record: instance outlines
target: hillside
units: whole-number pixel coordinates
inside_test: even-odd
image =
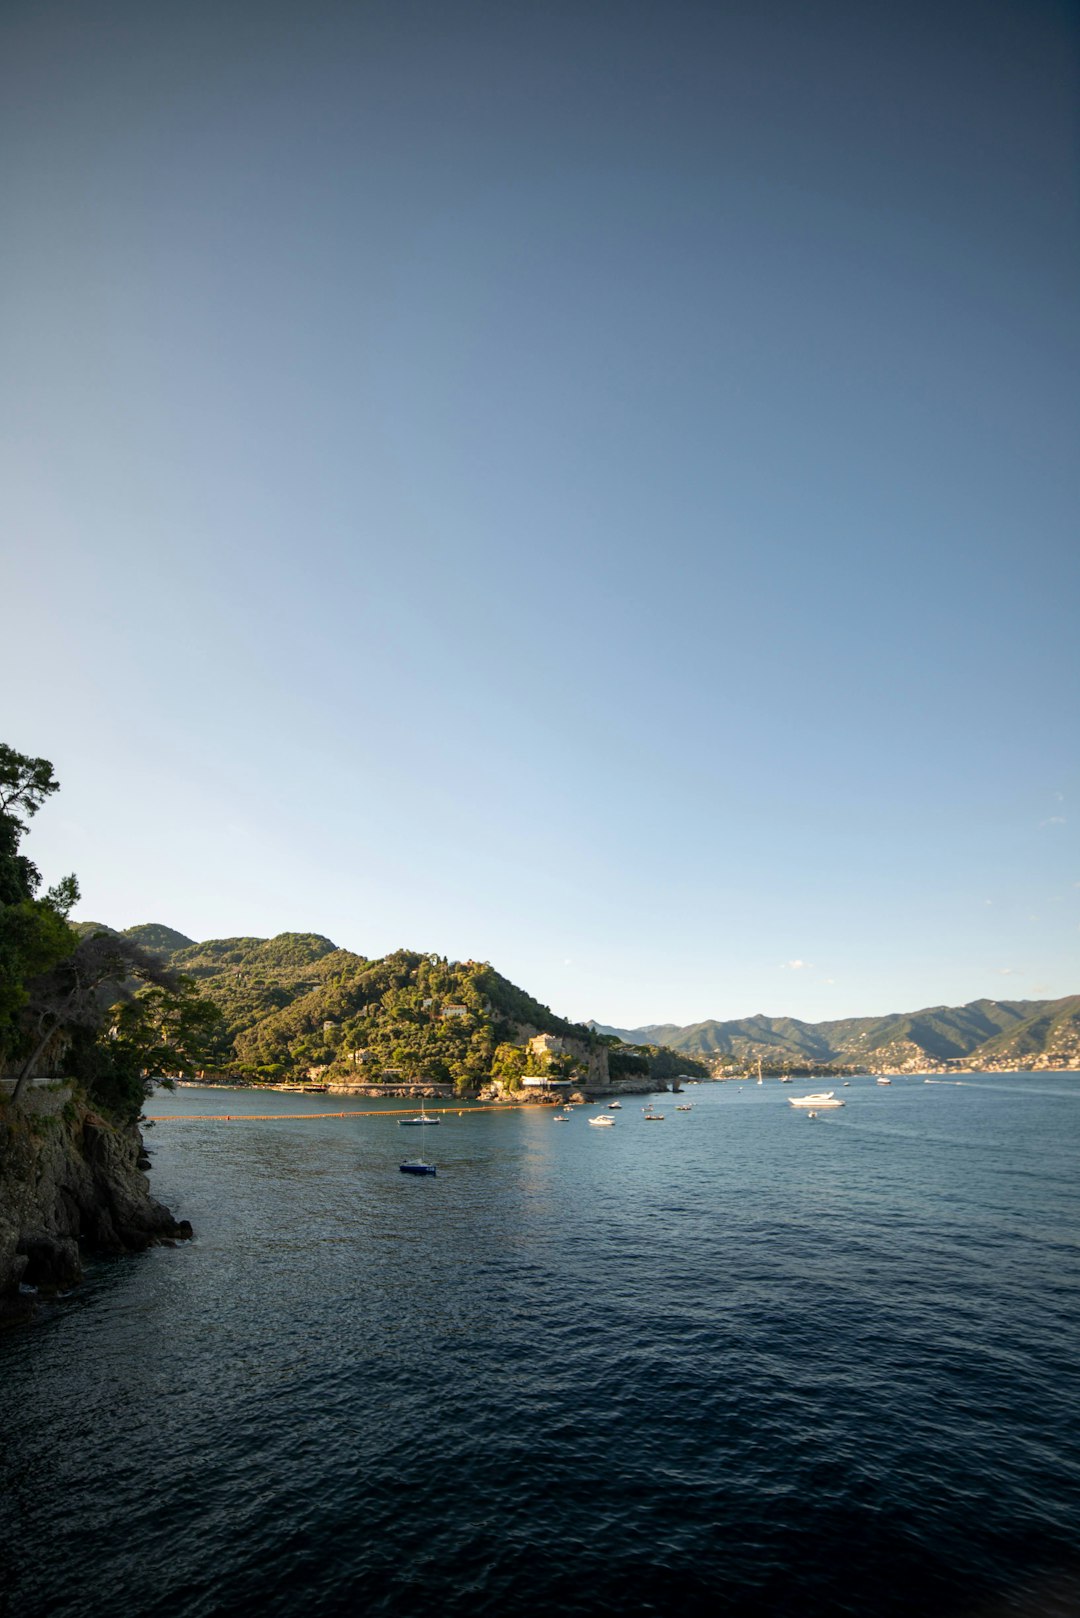
[[[917,1011],[809,1024],[796,1019],[761,1015],[723,1022],[711,1020],[687,1026],[651,1025],[631,1030],[594,1025],[600,1033],[613,1033],[627,1041],[652,1041],[721,1066],[750,1065],[760,1058],[765,1065],[817,1064],[858,1066],[874,1071],[899,1068],[919,1071],[956,1063],[968,1067],[1014,1066],[1019,1063],[1080,1065],[1080,995],[1053,1002],[979,1000],[961,1007],[934,1006]]]
[[[683,1069],[706,1071],[658,1048],[619,1053],[585,1027],[562,1019],[483,962],[450,962],[441,957],[402,949],[374,961],[339,947],[320,934],[285,933],[270,939],[243,936],[197,942],[158,924],[145,924],[126,933],[165,956],[173,967],[195,979],[201,994],[218,1006],[224,1020],[217,1059],[221,1070],[264,1081],[319,1075],[333,1081],[360,1083],[402,1081],[455,1082],[463,1091],[475,1089],[495,1075],[515,1083],[528,1074],[545,1072],[607,1074],[610,1065],[636,1077],[664,1079]],[[527,1042],[541,1033],[563,1043],[546,1054],[528,1051]],[[84,922],[83,933],[106,929]]]
[[[127,928],[120,932],[102,923],[87,921],[72,924],[79,937],[91,936],[97,933],[105,933],[126,938],[144,948],[166,956],[171,956],[177,951],[192,945],[194,941],[175,929],[160,924],[150,923],[140,924]]]
[[[1069,996],[1040,1007],[1030,1016],[988,1041],[981,1049],[981,1054],[993,1065],[1013,1065],[1018,1063],[1052,1067],[1080,1067],[1080,996]]]

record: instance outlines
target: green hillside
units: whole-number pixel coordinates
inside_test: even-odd
[[[144,923],[124,929],[122,935],[145,948],[158,953],[171,956],[177,951],[192,945],[194,941],[175,929],[160,924]]]
[[[236,1035],[236,1058],[256,1069],[327,1065],[357,1077],[377,1079],[386,1076],[476,1085],[491,1075],[498,1045],[520,1039],[524,1030],[562,1035],[588,1041],[588,1030],[557,1017],[484,963],[451,963],[440,957],[401,950],[374,962],[339,950],[332,958],[333,968],[320,984]]]
[[[194,943],[169,928],[149,924],[128,932],[164,952],[173,967],[196,980],[201,995],[221,1010],[225,1029],[218,1056],[219,1069],[263,1080],[306,1077],[310,1069],[326,1070],[324,1077],[357,1082],[410,1081],[453,1082],[470,1091],[499,1073],[511,1076],[544,1067],[542,1057],[528,1065],[522,1046],[535,1033],[563,1036],[580,1048],[580,1059],[569,1053],[554,1058],[559,1071],[578,1071],[599,1042],[589,1029],[561,1018],[483,962],[451,962],[442,957],[402,949],[375,961],[338,947],[322,934],[286,933],[271,939],[236,937]],[[662,1078],[686,1066],[685,1059],[657,1049],[633,1056],[634,1071]]]
[[[105,924],[93,921],[81,921],[68,923],[79,938],[92,937],[96,934],[101,933],[116,935],[116,930]]]
[[[1041,1007],[1033,1014],[986,1043],[979,1052],[993,1062],[1024,1061],[1046,1058],[1049,1063],[1080,1063],[1080,996],[1069,996]]]
[[[161,924],[151,923],[139,924],[119,931],[103,923],[90,921],[70,923],[79,937],[90,937],[99,933],[126,938],[146,949],[170,959],[180,951],[189,947],[195,942],[179,931]]]

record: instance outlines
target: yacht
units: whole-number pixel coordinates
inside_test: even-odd
[[[605,1113],[588,1119],[590,1126],[599,1127],[614,1127],[616,1121]]]
[[[421,1158],[417,1158],[404,1161],[399,1166],[399,1171],[403,1174],[436,1176],[437,1171],[436,1165],[427,1162]]]
[[[615,1100],[608,1103],[609,1110],[621,1110],[622,1105],[620,1101]]]
[[[798,1108],[837,1108],[847,1104],[841,1099],[835,1098],[834,1091],[810,1094],[802,1097],[789,1097],[789,1105]]]
[[[879,1085],[891,1085],[891,1079],[884,1076],[878,1076],[875,1082]]]

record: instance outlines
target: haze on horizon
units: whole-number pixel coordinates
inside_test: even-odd
[[[36,819],[29,849],[48,878],[78,872],[83,916],[123,926],[157,919],[196,937],[312,930],[371,956],[401,945],[490,962],[562,1014],[625,1026],[782,1012],[812,1020],[991,998],[1045,998],[1080,990],[1078,575],[1078,21],[1064,3],[766,5],[395,3],[149,7],[130,0],[9,6],[0,27],[0,159],[8,240],[3,262],[4,741],[53,760],[63,791]]]

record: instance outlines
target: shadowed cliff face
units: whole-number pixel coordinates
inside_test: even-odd
[[[4,1104],[0,1113],[0,1320],[25,1319],[38,1298],[66,1290],[81,1280],[83,1257],[138,1251],[156,1243],[191,1236],[191,1228],[150,1197],[148,1181],[140,1166],[147,1163],[137,1129],[117,1129],[61,1087],[32,1093],[25,1108]]]

